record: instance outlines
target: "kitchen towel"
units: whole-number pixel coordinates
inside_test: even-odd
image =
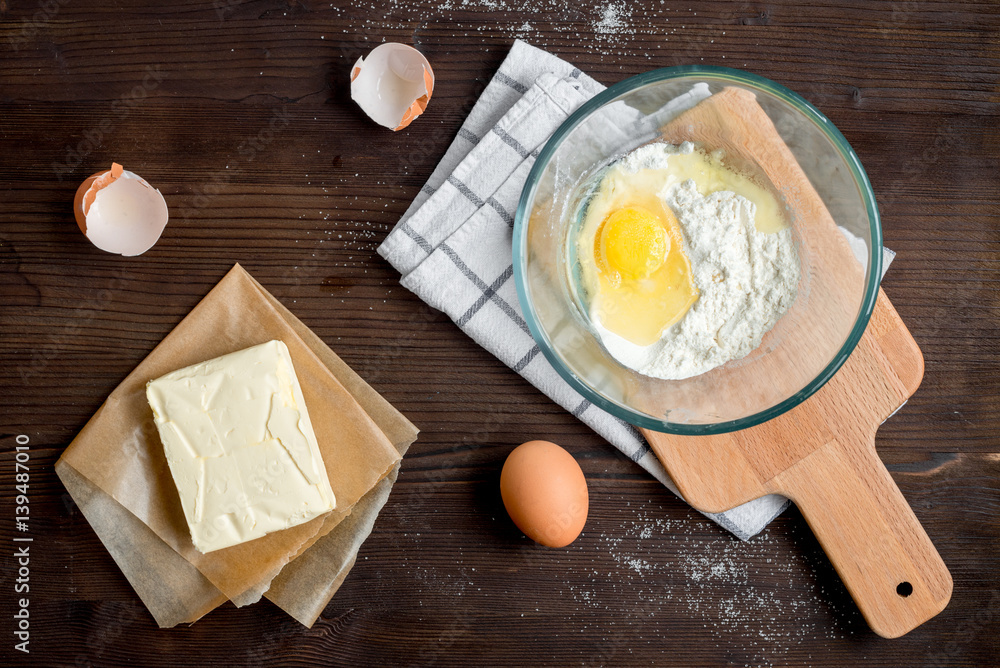
[[[533,161],[550,136],[573,111],[605,87],[562,59],[518,40],[459,130],[457,136],[409,208],[378,250],[402,275],[401,283],[430,305],[448,314],[463,331],[677,494],[673,481],[635,427],[595,406],[568,385],[542,355],[524,320],[513,279],[512,252],[513,216]],[[791,503],[783,496],[769,495],[725,512],[705,515],[744,541],[754,536]],[[676,99],[657,114],[657,122],[664,123],[708,96],[708,89],[697,87]]]

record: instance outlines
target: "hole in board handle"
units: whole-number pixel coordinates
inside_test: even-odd
[[[913,586],[908,582],[904,581],[897,585],[896,590],[897,594],[903,597],[907,597],[912,594],[913,590]]]

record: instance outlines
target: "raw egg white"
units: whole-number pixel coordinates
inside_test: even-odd
[[[759,232],[776,232],[788,227],[780,205],[772,194],[746,176],[727,167],[718,153],[709,154],[689,144],[673,147],[666,167],[648,166],[637,160],[621,159],[602,173],[591,198],[586,203],[582,228],[576,241],[583,286],[587,294],[589,313],[603,328],[639,347],[648,347],[660,341],[668,329],[683,319],[701,296],[694,282],[694,272],[685,247],[685,234],[675,213],[666,202],[670,194],[681,183],[692,179],[702,197],[720,191],[732,191],[750,200],[756,207],[755,225]],[[629,155],[634,156],[645,149],[641,148]]]
[[[154,245],[161,235],[168,221],[167,205],[161,193],[139,176],[123,169],[121,165],[113,163],[110,170],[94,174],[83,182],[77,191],[74,200],[74,216],[81,230],[93,244],[102,250],[127,256],[134,256],[142,254]]]
[[[679,223],[673,212],[659,197],[657,192],[665,179],[658,171],[646,170],[637,174],[629,174],[614,167],[605,178],[597,194],[588,206],[585,227],[592,230],[593,240],[580,254],[594,311],[601,325],[636,345],[647,346],[659,340],[663,331],[681,319],[698,298]]]
[[[536,542],[549,547],[563,547],[574,541],[585,527],[589,506],[589,497],[585,477],[579,465],[570,453],[556,444],[545,441],[530,441],[515,448],[508,457],[503,467],[500,480],[501,495],[507,512],[521,531]]]

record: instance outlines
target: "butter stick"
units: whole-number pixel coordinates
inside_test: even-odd
[[[205,554],[304,523],[337,507],[288,349],[282,341],[275,340],[172,372],[147,384],[146,393],[195,548]]]

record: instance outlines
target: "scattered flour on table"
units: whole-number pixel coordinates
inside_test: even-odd
[[[720,30],[693,35],[691,40],[705,43],[693,46],[680,34],[685,32],[687,17],[697,22],[697,13],[693,8],[631,3],[624,0],[600,0],[592,5],[575,5],[555,0],[442,0],[436,4],[418,5],[400,0],[373,3],[373,18],[358,18],[355,32],[373,47],[383,41],[408,41],[415,24],[421,26],[447,23],[456,34],[467,37],[522,38],[541,48],[564,47],[568,39],[583,50],[604,55],[621,55],[650,58],[662,50],[675,54],[680,49],[689,54],[692,61],[704,61],[704,57],[695,57],[726,33]],[[330,3],[329,9],[339,14],[348,14],[349,10]],[[529,23],[524,20],[526,14],[536,18]],[[406,32],[406,39],[394,32]],[[328,34],[319,39],[330,39]]]
[[[833,626],[828,627],[805,621],[817,609],[836,607],[822,587],[814,583],[809,587],[798,580],[803,569],[800,557],[791,553],[781,563],[761,556],[772,552],[773,539],[767,529],[750,541],[721,540],[715,535],[702,536],[706,526],[702,520],[664,519],[653,509],[622,508],[629,517],[611,532],[603,532],[597,537],[616,565],[613,571],[591,568],[592,587],[568,587],[575,601],[584,607],[620,614],[622,624],[645,624],[644,619],[668,621],[682,613],[699,619],[715,639],[731,643],[736,636],[746,655],[740,658],[749,666],[785,665],[800,658],[794,647],[815,638],[843,639],[848,632]],[[608,664],[613,664],[614,655],[625,648],[608,647]],[[775,585],[775,574],[787,583]],[[834,609],[839,616],[852,613]],[[758,566],[764,560],[767,568]]]
[[[698,639],[724,649],[730,666],[810,665],[812,657],[802,650],[817,640],[843,639],[864,625],[858,610],[838,596],[833,597],[811,573],[810,561],[823,558],[818,551],[808,558],[799,551],[775,547],[788,542],[767,529],[747,543],[731,538],[691,511],[688,517],[664,517],[664,507],[655,502],[630,503],[622,499],[615,515],[605,516],[584,531],[585,538],[559,550],[542,549],[527,540],[505,553],[503,565],[496,565],[494,548],[473,531],[465,541],[453,539],[454,552],[402,551],[400,566],[418,608],[437,611],[446,599],[454,599],[457,615],[447,618],[418,616],[417,622],[446,625],[437,631],[453,640],[469,633],[479,613],[511,615],[531,625],[552,615],[571,620],[577,634],[602,634],[599,650],[579,648],[583,665],[623,665],[639,641],[662,646],[662,634],[692,619],[705,630]],[[424,537],[440,530],[452,537],[447,518],[432,519],[440,511],[434,508],[427,521],[400,515],[394,519],[402,527],[420,526],[421,532],[403,531],[400,539],[420,545]],[[399,573],[375,571],[373,586],[385,595],[400,586]],[[488,519],[491,524],[509,524],[509,518],[497,514]],[[568,579],[550,576],[563,568]],[[833,621],[812,621],[827,618],[833,611]]]
[[[600,35],[609,35],[620,34],[629,29],[630,25],[631,13],[627,4],[623,0],[616,2],[610,2],[599,9],[600,13],[600,20],[594,24],[595,32]]]

